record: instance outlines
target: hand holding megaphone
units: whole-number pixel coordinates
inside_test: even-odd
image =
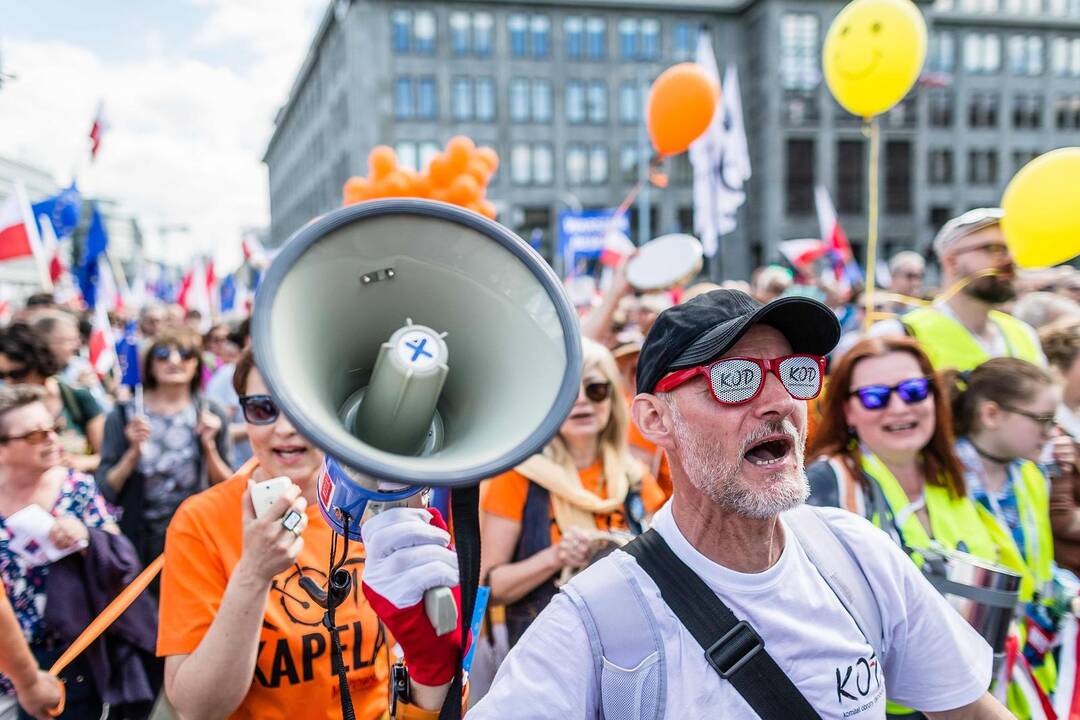
[[[460,580],[456,552],[452,549],[450,535],[438,510],[409,507],[392,507],[369,518],[360,526],[366,554],[363,576],[363,592],[370,605],[400,645],[407,660],[411,677],[423,685],[438,686],[450,681],[458,667],[461,644],[461,629],[456,620],[460,597]],[[450,630],[440,634],[428,610],[432,593],[447,594],[455,615]]]

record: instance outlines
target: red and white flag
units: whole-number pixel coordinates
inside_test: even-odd
[[[13,192],[0,206],[0,261],[32,256],[37,265],[42,285],[46,290],[52,290],[52,282],[44,262],[40,239],[22,183],[17,181]]]
[[[264,269],[270,262],[270,256],[254,233],[249,232],[244,235],[241,243],[243,256],[246,262],[258,269]]]
[[[214,271],[212,261],[207,267],[201,257],[196,257],[189,271],[183,278],[177,301],[185,310],[198,310],[202,317],[203,332],[208,331],[212,321],[211,314],[212,310],[211,299],[214,281]]]
[[[100,147],[103,135],[108,128],[103,109],[103,103],[99,103],[92,125],[89,135],[91,143],[90,151],[91,155],[91,160],[95,159]]]
[[[110,371],[117,361],[115,349],[115,342],[104,301],[96,303],[89,341],[90,362],[99,376],[103,376]]]
[[[606,267],[615,268],[619,266],[623,260],[631,255],[635,252],[636,247],[630,239],[623,233],[616,231],[612,231],[606,235],[600,257],[600,263]]]
[[[41,241],[43,257],[47,265],[50,279],[55,285],[62,278],[67,269],[64,265],[61,254],[60,243],[56,235],[51,218],[42,213],[38,219],[41,230]]]

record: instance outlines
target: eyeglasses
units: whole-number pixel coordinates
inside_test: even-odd
[[[186,361],[195,358],[197,353],[193,348],[169,346],[157,346],[152,351],[152,356],[155,360],[162,361],[166,361],[170,359],[174,350],[178,353],[182,361]]]
[[[996,243],[990,243],[952,250],[952,254],[956,255],[974,252],[983,252],[992,258],[1003,259],[1010,256],[1010,252],[1008,246],[1003,243],[994,242]]]
[[[238,397],[246,423],[257,425],[268,425],[273,423],[279,418],[279,409],[270,395],[246,395]]]
[[[606,400],[610,397],[611,389],[611,384],[608,382],[592,382],[584,384],[584,391],[587,399],[594,403],[600,403]]]
[[[1000,407],[1005,410],[1028,418],[1036,422],[1044,433],[1051,431],[1056,423],[1056,416],[1053,414],[1037,414],[1028,412],[1011,406],[1005,405],[999,403]]]
[[[821,390],[826,358],[821,356],[802,354],[795,354],[770,359],[741,357],[724,358],[714,363],[675,371],[662,378],[655,387],[656,392],[667,392],[699,375],[704,376],[709,382],[713,397],[720,403],[726,405],[736,405],[748,402],[757,397],[764,386],[767,373],[773,373],[780,381],[790,395],[797,400],[808,400],[817,397]]]
[[[0,438],[0,442],[6,443],[12,441],[23,440],[32,445],[39,445],[45,443],[52,434],[58,434],[64,430],[64,423],[58,422],[52,427],[30,431],[21,435]]]
[[[857,397],[864,408],[868,410],[877,410],[885,408],[889,403],[891,395],[895,392],[905,404],[912,405],[926,400],[932,389],[930,378],[923,377],[905,380],[893,386],[877,385],[863,386],[852,391],[851,396]]]
[[[26,379],[31,371],[29,367],[24,367],[4,372],[0,372],[0,380],[18,382]]]

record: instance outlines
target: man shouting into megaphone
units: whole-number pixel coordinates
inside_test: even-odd
[[[826,355],[838,341],[839,324],[827,306],[796,296],[762,305],[739,291],[716,290],[661,313],[641,349],[632,415],[643,436],[667,451],[673,478],[674,498],[656,514],[652,530],[590,567],[565,586],[508,655],[487,695],[470,711],[469,718],[694,718],[718,716],[744,718],[885,718],[886,699],[919,709],[931,718],[1010,718],[990,694],[992,652],[891,541],[862,518],[836,510],[803,507],[808,490],[803,464],[807,401],[820,393]],[[362,526],[368,556],[364,571],[365,594],[402,647],[413,678],[401,694],[412,703],[400,717],[435,717],[456,669],[446,661],[457,653],[453,639],[436,638],[426,624],[420,599],[427,588],[457,584],[457,563],[447,534],[427,510],[399,508],[375,517]]]

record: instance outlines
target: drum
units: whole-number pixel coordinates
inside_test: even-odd
[[[642,246],[635,257],[630,260],[627,269],[627,279],[639,291],[660,291],[683,286],[692,280],[703,268],[704,256],[702,245],[695,237],[684,234],[669,234],[657,238]]]

